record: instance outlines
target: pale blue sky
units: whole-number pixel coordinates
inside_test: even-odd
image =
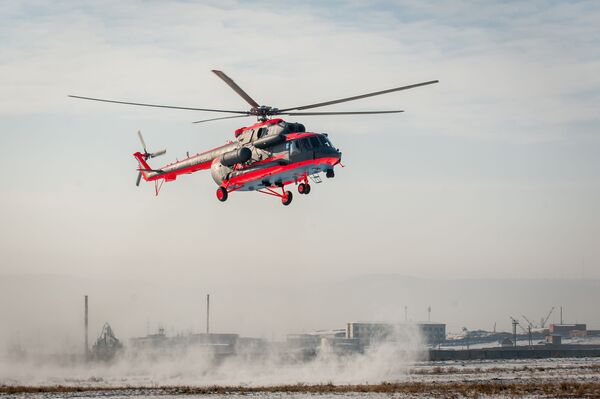
[[[0,3],[0,166],[4,172],[0,202],[0,273],[67,274],[112,278],[193,279],[200,281],[302,281],[368,273],[393,273],[438,278],[523,277],[600,277],[600,73],[600,5],[595,2],[289,2],[128,2],[11,1]],[[337,106],[330,110],[405,109],[405,114],[373,117],[330,117],[301,119],[310,130],[329,133],[333,143],[343,151],[345,168],[338,171],[336,179],[314,187],[310,196],[297,197],[287,209],[270,197],[240,192],[223,205],[214,198],[216,186],[208,174],[198,173],[167,184],[157,200],[150,185],[135,188],[136,164],[131,154],[140,148],[134,132],[141,128],[150,147],[169,149],[157,163],[223,144],[242,123],[238,120],[199,125],[189,123],[209,114],[90,103],[66,98],[72,94],[201,107],[245,108],[245,103],[209,71],[222,68],[262,104],[285,107],[439,78],[438,85]]]

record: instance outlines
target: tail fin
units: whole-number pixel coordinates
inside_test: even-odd
[[[147,179],[148,172],[152,171],[152,169],[148,164],[145,159],[143,154],[139,152],[137,152],[132,155],[135,157],[138,162],[139,167],[138,169],[144,178],[144,180],[148,180]]]
[[[161,150],[156,152],[148,153],[145,142],[142,135],[140,131],[137,131],[138,137],[142,145],[144,152],[143,154],[139,151],[133,154],[139,164],[138,173],[136,181],[136,186],[139,186],[142,176],[143,176],[145,181],[149,181],[148,172],[162,172],[160,171],[156,171],[151,169],[147,162],[146,163],[147,159],[152,158],[166,154],[166,149]]]
[[[136,180],[136,187],[139,186],[142,176],[146,182],[147,180],[148,182],[148,173],[152,170],[146,161],[145,156],[139,152],[137,152],[133,154],[136,159],[138,162],[139,167],[138,168],[138,172]]]

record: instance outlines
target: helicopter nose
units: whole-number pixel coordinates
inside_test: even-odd
[[[325,147],[318,151],[320,156],[324,157],[328,157],[337,159],[341,159],[342,155],[342,154],[338,149],[330,147],[329,148]]]
[[[342,152],[338,149],[336,147],[335,151],[334,156],[335,157],[341,160],[342,156]]]

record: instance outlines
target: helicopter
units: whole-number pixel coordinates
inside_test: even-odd
[[[136,186],[140,184],[142,178],[148,182],[154,182],[156,196],[160,191],[164,182],[174,181],[179,176],[210,169],[211,175],[217,185],[216,196],[219,201],[225,202],[231,193],[237,191],[253,191],[280,198],[282,204],[287,206],[292,202],[293,194],[285,187],[295,183],[299,194],[306,195],[312,191],[309,179],[315,183],[322,183],[320,173],[325,173],[325,178],[335,178],[334,167],[341,164],[342,152],[335,148],[325,133],[308,132],[303,124],[285,121],[277,116],[361,115],[400,113],[404,110],[375,111],[315,112],[308,110],[438,83],[438,79],[360,95],[312,104],[281,109],[259,104],[228,76],[220,70],[211,70],[252,107],[248,111],[200,108],[130,102],[71,95],[72,98],[110,103],[148,107],[223,113],[232,115],[194,121],[198,123],[236,118],[255,117],[259,120],[253,125],[237,129],[234,134],[235,139],[222,146],[186,157],[158,168],[151,167],[147,161],[167,153],[165,149],[149,153],[140,130],[138,136],[143,149],[132,154],[138,163]]]

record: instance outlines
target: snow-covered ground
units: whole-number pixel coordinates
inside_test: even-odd
[[[574,381],[581,382],[600,382],[600,358],[556,358],[552,359],[524,359],[502,360],[456,361],[416,363],[410,370],[407,380],[422,382],[456,382],[493,381],[526,382],[530,381],[543,382],[559,382],[563,381],[570,382]]]

